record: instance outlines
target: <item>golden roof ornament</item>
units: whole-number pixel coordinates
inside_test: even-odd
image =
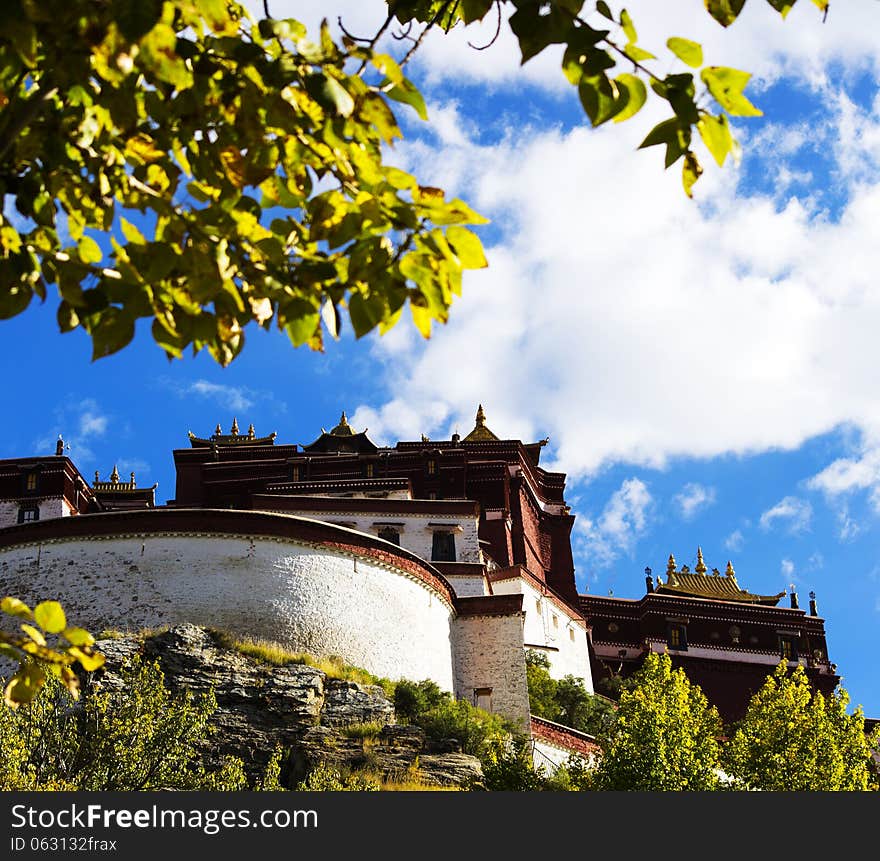
[[[222,436],[222,429],[220,423],[218,422],[215,429],[214,434],[216,436]]]
[[[725,576],[730,577],[734,577],[735,573],[734,569],[730,560],[728,560],[726,569]]]
[[[343,409],[339,424],[328,433],[333,436],[355,436],[354,432],[348,422],[346,413]]]
[[[695,568],[695,572],[699,574],[704,575],[708,569],[704,562],[702,551],[698,545],[697,562]]]
[[[253,423],[250,423],[249,426],[248,430],[248,434],[247,434],[249,439],[254,439],[256,435],[255,433],[255,429]]]
[[[673,554],[670,553],[668,560],[667,567],[667,574],[673,574],[676,570],[676,561]]]
[[[236,417],[234,417],[230,432],[232,436],[239,436],[239,428]]]
[[[119,471],[115,463],[110,476],[110,481],[115,484],[119,482]]]
[[[475,424],[474,429],[461,441],[465,442],[486,441],[498,441],[499,438],[486,426],[486,419],[482,404],[479,404],[475,419]]]

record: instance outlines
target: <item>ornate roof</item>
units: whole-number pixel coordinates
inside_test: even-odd
[[[237,419],[234,418],[229,434],[224,435],[219,422],[212,436],[207,439],[196,437],[191,430],[187,433],[193,448],[235,445],[273,445],[277,435],[276,431],[265,437],[257,437],[252,423],[250,424],[246,435],[240,434]]]
[[[322,433],[315,441],[310,444],[302,446],[304,452],[315,453],[350,453],[367,454],[377,452],[377,447],[366,435],[366,427],[362,432],[357,432],[349,425],[345,411],[342,411],[340,421],[336,426],[329,431],[322,427]]]
[[[497,441],[500,439],[485,425],[485,414],[481,403],[479,404],[476,416],[474,429],[468,435],[463,438],[462,442],[493,441]]]
[[[101,481],[99,471],[95,470],[95,478],[93,484],[93,490],[103,493],[109,492],[116,493],[126,493],[137,492],[141,494],[148,494],[155,490],[159,483],[156,483],[149,488],[137,488],[134,471],[130,473],[130,482],[120,482],[120,476],[117,466],[114,464],[109,481]]]
[[[655,591],[659,594],[677,595],[775,606],[784,595],[785,591],[772,595],[755,595],[741,588],[737,582],[732,564],[729,560],[723,576],[716,567],[711,572],[707,574],[708,569],[703,559],[701,548],[698,548],[697,563],[693,572],[684,564],[678,570],[674,556],[670,554],[667,566],[666,584],[658,577],[658,585]]]

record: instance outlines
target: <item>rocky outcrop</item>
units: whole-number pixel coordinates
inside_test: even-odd
[[[169,689],[203,692],[213,689],[218,704],[212,722],[216,730],[204,754],[213,760],[230,754],[241,758],[250,777],[261,775],[277,746],[289,752],[281,777],[292,786],[319,762],[350,770],[366,770],[389,779],[419,780],[432,785],[463,784],[481,780],[480,761],[456,751],[454,743],[429,744],[419,727],[396,725],[393,705],[380,687],[330,678],[321,670],[301,663],[275,667],[226,646],[220,634],[186,623],[155,634],[102,639],[96,644],[106,656],[106,664],[96,680],[102,686],[119,687],[119,670],[124,661],[137,654],[159,662]]]

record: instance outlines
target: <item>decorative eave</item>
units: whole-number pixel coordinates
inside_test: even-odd
[[[101,481],[99,471],[95,470],[95,478],[93,482],[92,489],[95,493],[131,494],[146,495],[152,493],[158,486],[158,482],[154,483],[151,487],[137,488],[134,471],[130,473],[130,481],[126,482],[121,482],[117,466],[114,465],[109,481]]]
[[[711,572],[707,574],[708,569],[704,562],[701,548],[698,548],[697,563],[693,572],[685,564],[678,570],[674,556],[670,554],[667,566],[666,584],[658,576],[657,594],[712,599],[770,606],[775,606],[786,593],[783,591],[774,595],[758,595],[741,588],[737,581],[732,564],[729,560],[723,576],[716,567]]]
[[[249,426],[247,434],[240,434],[236,418],[235,417],[229,434],[223,434],[220,424],[216,426],[214,434],[208,439],[197,437],[192,431],[188,431],[188,437],[193,448],[209,448],[223,446],[239,446],[243,445],[256,446],[273,445],[278,432],[274,432],[267,436],[257,437],[252,422]]]

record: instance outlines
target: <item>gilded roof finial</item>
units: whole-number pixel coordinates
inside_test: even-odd
[[[119,471],[115,463],[110,476],[110,481],[115,484],[119,482]]]
[[[339,424],[342,426],[348,426],[348,422],[346,414],[347,413],[343,410],[341,414],[341,416]]]
[[[136,488],[135,477],[135,473],[133,470],[130,474],[130,483],[131,489],[135,489]]]
[[[94,481],[95,485],[97,485],[100,479],[99,472],[99,470],[95,470],[95,477]]]
[[[251,439],[255,438],[255,429],[253,423],[250,423],[248,430],[248,438]]]
[[[235,416],[231,427],[231,435],[236,437],[239,433],[239,428],[237,423],[237,419]]]
[[[217,424],[214,432],[215,436],[222,436],[222,429],[220,423],[218,422]]]
[[[676,561],[673,554],[670,553],[668,560],[667,567],[667,574],[673,574],[676,570]]]
[[[698,545],[697,562],[695,568],[695,572],[699,574],[705,574],[708,569],[704,562],[702,551]]]
[[[728,560],[726,569],[725,576],[731,577],[735,576],[735,572],[731,562],[732,561]]]
[[[477,427],[481,427],[485,426],[485,421],[486,419],[482,404],[479,403],[475,421]]]

